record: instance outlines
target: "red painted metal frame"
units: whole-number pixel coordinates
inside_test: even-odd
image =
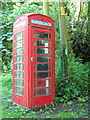
[[[40,14],[28,14],[30,15],[25,14],[27,15],[22,15],[17,18],[14,22],[13,37],[13,101],[26,107],[34,107],[35,105],[40,106],[46,104],[50,104],[48,103],[54,102],[55,92],[55,37],[54,22],[50,17]],[[51,64],[51,78],[52,76],[51,82],[51,95],[39,96],[34,97],[34,68],[35,60],[31,61],[31,57],[35,58],[34,57],[34,30],[39,31],[51,33],[51,63],[37,63],[40,64]],[[15,37],[14,37],[17,33],[21,32],[24,31],[24,88],[24,96],[16,95],[14,92],[14,86],[15,88],[14,81],[14,71],[15,73],[14,66],[14,56],[15,58],[14,51],[14,43]],[[52,26],[45,26],[31,23],[31,19],[33,19],[46,22],[50,22]],[[23,21],[27,21],[25,22],[27,23],[17,28],[15,26],[21,22]],[[45,47],[38,46],[38,47],[43,48]],[[45,56],[47,55],[43,55],[41,56]],[[50,46],[46,47],[49,48],[49,47]],[[50,80],[49,82],[50,85]],[[40,56],[39,54],[38,56]],[[41,72],[43,72],[42,70]],[[46,72],[45,70],[44,72]],[[49,72],[48,70],[47,72]],[[21,80],[23,80],[22,78]],[[47,79],[49,80],[51,79]],[[49,87],[46,88],[49,88],[50,86]],[[36,38],[37,40],[37,37]]]

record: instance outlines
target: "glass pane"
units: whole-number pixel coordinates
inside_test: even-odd
[[[51,93],[51,87],[50,89],[50,95]]]
[[[24,61],[24,56],[18,56],[16,57],[15,58],[15,62],[18,63],[23,63]]]
[[[16,41],[16,47],[15,45],[16,48],[24,46],[23,45],[22,40],[18,41]]]
[[[37,46],[41,46],[48,47],[48,40],[37,40]]]
[[[49,64],[49,70],[51,70],[51,64]]]
[[[34,72],[34,79],[36,79],[36,72]]]
[[[20,49],[16,49],[15,52],[16,55],[20,55],[24,54],[24,52],[23,48],[18,48]]]
[[[16,40],[22,39],[22,32],[18,33],[16,35]]]
[[[46,95],[49,95],[49,90],[50,89],[46,88]]]
[[[51,56],[51,49],[49,49],[49,53]]]
[[[16,94],[18,95],[22,95],[22,88],[16,88]]]
[[[34,64],[34,71],[36,71],[36,64]]]
[[[24,89],[22,89],[22,94],[24,97]]]
[[[43,80],[41,81],[37,81],[37,87],[49,87],[49,80]]]
[[[24,81],[20,80],[15,80],[16,82],[15,81],[16,84],[14,85],[21,87],[25,86],[24,85]]]
[[[37,64],[37,71],[48,71],[48,64]]]
[[[49,39],[51,39],[51,32],[49,35]]]
[[[46,87],[49,87],[49,80],[46,80]]]
[[[40,79],[48,79],[48,72],[38,72],[37,74],[37,78]]]
[[[37,56],[37,60],[38,64],[39,62],[48,63],[48,56]]]
[[[47,55],[48,53],[48,48],[37,48],[37,54],[43,54]]]
[[[37,89],[37,96],[49,95],[49,89],[47,88],[45,89]]]
[[[34,87],[36,87],[36,81],[34,81]]]
[[[24,73],[20,72],[15,72],[15,77],[14,75],[15,78],[24,79]]]
[[[37,31],[37,38],[41,38],[48,39],[48,33],[44,32],[41,32]]]
[[[49,75],[51,79],[51,71],[49,74]]]
[[[46,95],[46,89],[37,89],[37,96],[39,96]]]
[[[16,93],[18,95],[24,96],[24,89],[20,88],[18,88],[14,87],[14,93]]]
[[[15,70],[20,71],[24,70],[24,65],[22,64],[16,64],[15,66]]]
[[[22,79],[24,79],[24,71],[22,74]]]
[[[51,86],[51,79],[50,81],[50,88]]]

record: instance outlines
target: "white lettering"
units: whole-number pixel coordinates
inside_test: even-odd
[[[38,24],[40,25],[51,26],[51,23],[42,21],[31,19],[31,23]]]

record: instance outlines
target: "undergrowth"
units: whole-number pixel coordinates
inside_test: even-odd
[[[64,108],[62,107],[72,106],[74,102],[72,101],[77,99],[78,104],[76,105],[79,106],[83,106],[88,100],[88,73],[89,69],[88,68],[88,64],[83,65],[81,59],[76,59],[73,57],[69,56],[69,77],[67,78],[62,78],[61,75],[61,66],[59,62],[59,58],[57,62],[56,61],[55,74],[55,97],[55,102],[50,104],[51,105],[45,105],[44,108],[35,106],[34,108],[27,110],[18,106],[16,106],[12,105],[12,74],[8,73],[9,74],[4,74],[1,76],[2,86],[2,96],[1,94],[2,100],[2,118],[55,118],[76,118],[84,116],[88,116],[88,111],[86,111],[83,109],[81,109],[75,112],[67,110],[65,111],[60,111],[62,112],[57,111],[57,106],[61,104],[62,105],[61,107]]]
[[[81,59],[80,58],[76,58],[70,54],[68,58],[68,62],[69,74],[67,78],[62,78],[61,71],[61,67],[60,60],[59,58],[57,62],[56,60],[55,74],[56,78],[55,76],[55,86],[56,96],[55,100],[59,102],[68,102],[69,100],[78,99],[78,97],[82,97],[80,98],[87,97],[88,95],[88,75],[89,71],[88,64],[89,63],[83,64]],[[56,58],[57,60],[57,55]]]

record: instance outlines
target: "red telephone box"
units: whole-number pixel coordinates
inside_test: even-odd
[[[54,102],[55,92],[55,38],[54,21],[50,17],[40,14],[27,14],[19,16],[14,22],[13,35],[13,102],[24,106],[27,107],[41,106],[47,104],[51,104],[49,103]]]

